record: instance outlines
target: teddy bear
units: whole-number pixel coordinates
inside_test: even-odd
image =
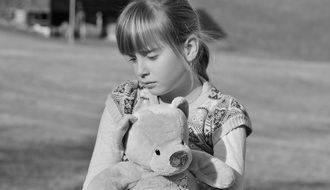
[[[125,155],[128,161],[118,162],[109,172],[106,180],[101,181],[97,179],[92,182],[93,189],[103,190],[124,190],[128,189],[137,190],[153,189],[162,190],[194,190],[198,189],[198,183],[196,179],[212,187],[221,188],[229,187],[236,178],[233,172],[227,165],[220,161],[215,157],[204,152],[190,149],[188,145],[188,140],[189,132],[187,122],[189,108],[188,103],[183,97],[178,97],[173,100],[171,104],[162,104],[152,105],[140,109],[133,114],[135,118],[131,123],[129,129],[124,138]]]

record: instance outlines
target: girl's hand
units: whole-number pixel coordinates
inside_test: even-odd
[[[132,125],[137,119],[135,116],[131,115],[125,115],[120,121],[116,127],[114,128],[112,132],[114,145],[116,147],[120,150],[123,150],[124,148],[123,143],[123,139],[125,135],[129,129]]]
[[[233,169],[224,162],[216,157],[213,156],[207,153],[202,151],[192,150],[193,159],[189,169],[199,180],[213,187],[223,189],[232,186],[235,181],[235,173]]]

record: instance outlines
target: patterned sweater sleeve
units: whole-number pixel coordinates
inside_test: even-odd
[[[246,136],[250,135],[252,131],[250,118],[245,108],[234,98],[230,96],[224,95],[223,99],[219,101],[213,113],[213,122],[214,132],[212,138],[214,149],[214,155],[218,158],[223,161],[235,171],[235,179],[232,184],[228,189],[233,190],[242,190],[244,185],[245,151],[245,140]]]
[[[251,134],[252,130],[251,122],[248,114],[244,106],[241,104],[234,98],[230,96],[225,96],[218,104],[215,109],[213,113],[214,115],[214,122],[213,120],[214,126],[212,138],[213,144],[215,144],[223,137],[233,130],[240,127],[244,127],[246,130],[246,135],[248,136]]]
[[[112,137],[114,128],[121,119],[124,114],[130,114],[132,111],[134,100],[135,102],[136,93],[135,82],[127,82],[122,84],[115,88],[111,94],[108,97],[106,101],[106,105],[101,118],[100,122],[93,152],[83,187],[83,190],[85,190],[90,182],[94,179],[93,178],[107,168],[118,162],[122,159],[122,152],[118,152],[116,149],[112,149]]]
[[[119,121],[123,115],[128,114],[132,114],[134,106],[135,105],[137,100],[138,82],[136,81],[128,81],[126,82],[121,84],[116,87],[108,96],[106,103],[106,108],[113,117],[115,121]]]

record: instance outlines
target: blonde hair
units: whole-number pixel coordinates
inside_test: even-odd
[[[189,64],[193,72],[208,81],[209,79],[206,71],[209,61],[209,50],[203,39],[204,34],[202,33],[198,16],[195,10],[191,6],[187,0],[135,0],[127,5],[119,17],[117,22],[116,33],[117,44],[120,52],[125,55],[133,55],[137,53],[145,54],[149,50],[159,47],[164,43],[168,45],[173,49],[175,53],[182,55],[182,47],[190,35],[195,35],[199,41],[198,56]]]

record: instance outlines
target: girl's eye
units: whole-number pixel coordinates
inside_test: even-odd
[[[136,63],[137,58],[132,56],[131,58],[130,56],[128,61],[131,63]]]
[[[158,55],[154,54],[149,54],[151,55],[147,55],[147,58],[151,60],[156,60],[158,57]]]

